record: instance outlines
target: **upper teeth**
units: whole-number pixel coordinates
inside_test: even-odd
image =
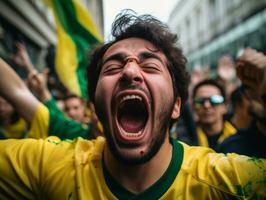
[[[125,101],[129,99],[137,99],[141,101],[142,101],[142,98],[140,96],[136,95],[127,95],[123,97],[120,103]]]

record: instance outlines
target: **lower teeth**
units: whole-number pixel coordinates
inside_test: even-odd
[[[129,133],[127,132],[122,134],[125,135],[127,137],[137,137],[141,135],[142,131],[137,132],[139,133]]]

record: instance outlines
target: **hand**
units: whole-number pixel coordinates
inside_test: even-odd
[[[37,96],[42,102],[50,99],[51,97],[50,91],[48,89],[47,84],[47,80],[49,71],[48,67],[47,69],[46,67],[42,73],[38,73],[37,71],[33,71],[29,74],[28,78],[28,82],[29,86],[31,89]]]
[[[227,56],[222,56],[219,60],[217,70],[217,72],[219,76],[220,77],[227,82],[229,82],[233,81],[236,75],[235,64],[233,61],[231,57],[226,55]]]
[[[18,65],[22,67],[29,73],[31,73],[34,69],[34,68],[32,64],[28,54],[25,47],[22,43],[18,42],[16,44],[17,51],[16,54],[13,55],[13,59]]]
[[[253,49],[249,48],[245,49],[242,55],[238,58],[237,62],[237,66],[236,68],[238,77],[239,77],[243,84],[248,86],[255,91],[256,91],[259,96],[266,94],[266,55]]]

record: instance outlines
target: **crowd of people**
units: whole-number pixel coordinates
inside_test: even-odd
[[[222,75],[215,78],[206,76],[191,82],[186,66],[186,59],[180,47],[176,46],[177,36],[170,32],[167,26],[150,15],[138,16],[128,11],[117,16],[112,28],[113,40],[94,48],[90,54],[90,62],[87,73],[90,102],[68,92],[64,92],[64,97],[55,99],[48,87],[49,69],[38,72],[31,62],[24,45],[17,43],[17,53],[13,58],[28,74],[27,80],[23,80],[2,58],[0,62],[0,199],[266,199],[266,55],[248,47],[234,62],[238,83],[229,89]]]
[[[244,63],[248,70],[243,74],[237,73],[237,81],[233,84],[227,83],[227,80],[218,74],[214,79],[207,76],[197,76],[197,81],[193,81],[191,88],[189,109],[184,110],[183,115],[192,116],[186,119],[190,123],[177,123],[175,127],[171,129],[171,134],[176,138],[189,144],[209,147],[218,152],[225,153],[235,153],[262,158],[266,158],[265,117],[265,107],[263,98],[260,97],[263,92],[261,92],[265,86],[259,86],[263,83],[263,79],[260,79],[261,83],[258,82],[259,77],[263,76],[265,67],[266,56],[262,53],[248,47],[240,57],[236,59],[233,70],[237,71]],[[191,135],[185,130],[194,126],[194,130],[190,130]],[[255,65],[258,69],[257,73],[253,71]],[[254,81],[252,88],[248,83]],[[227,89],[228,85],[230,85],[230,89]]]

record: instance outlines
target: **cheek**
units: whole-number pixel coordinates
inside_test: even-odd
[[[105,110],[109,107],[110,107],[111,100],[112,96],[112,90],[113,92],[112,83],[106,79],[102,79],[100,80],[99,80],[96,88],[95,95],[95,107],[97,112],[103,112],[103,110]]]
[[[107,94],[109,90],[108,91],[108,86],[106,82],[107,81],[105,81],[101,79],[100,81],[99,79],[97,86],[96,85],[95,98],[95,102],[97,103],[101,101],[103,100],[101,99],[104,99],[106,94]]]
[[[160,92],[164,99],[166,100],[166,99],[171,101],[172,102],[174,97],[173,90],[173,85],[171,79],[171,77],[169,77],[166,79],[158,80],[158,87],[160,90]]]
[[[153,95],[155,99],[160,105],[160,107],[165,109],[173,105],[174,100],[173,87],[170,76],[168,80],[164,78],[158,79],[154,79],[152,83],[151,81],[150,83],[152,90]]]
[[[221,108],[220,106],[219,110],[222,116],[223,115],[226,113],[227,109],[225,105],[221,105]]]

